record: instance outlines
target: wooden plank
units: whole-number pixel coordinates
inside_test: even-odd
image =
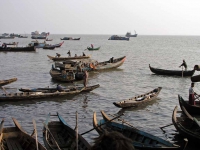
[[[6,139],[6,142],[9,150],[23,150],[23,149],[19,143],[17,139]]]

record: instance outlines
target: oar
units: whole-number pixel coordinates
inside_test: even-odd
[[[37,132],[36,123],[34,119],[33,118],[33,122],[35,133],[36,145],[37,150],[38,150],[38,145]]]
[[[47,125],[43,122],[44,126],[48,132],[49,132],[52,137],[52,138],[55,142],[57,147],[58,147],[59,150],[61,150],[61,149],[56,141],[54,137],[50,131]]]
[[[182,67],[182,79],[183,77],[183,65]]]
[[[76,149],[78,150],[78,112],[76,110]]]
[[[123,120],[123,119],[118,118],[118,120],[122,121],[122,123],[124,123],[130,126],[131,127],[137,129],[135,127],[128,122]],[[115,117],[115,115],[109,114],[110,115],[113,117]]]
[[[106,124],[118,118],[123,115],[125,114],[120,114],[120,115],[115,117],[110,120],[105,122],[105,123],[100,124],[102,125],[98,125],[98,126],[91,129],[79,135],[83,135],[90,132],[99,127],[101,127],[101,126]]]

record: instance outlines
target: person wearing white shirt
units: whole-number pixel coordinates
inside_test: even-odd
[[[194,91],[193,86],[194,88],[194,83],[191,83],[191,87],[189,89],[189,104],[191,105],[195,105],[195,97],[194,97],[196,93]]]

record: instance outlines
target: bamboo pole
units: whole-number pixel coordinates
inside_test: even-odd
[[[38,145],[37,132],[36,123],[34,119],[33,118],[33,122],[35,133],[36,146],[36,149],[38,150]]]
[[[78,112],[76,110],[76,150],[78,150]]]

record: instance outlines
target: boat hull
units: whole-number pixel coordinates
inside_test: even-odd
[[[3,52],[31,52],[36,51],[36,48],[34,46],[31,46],[27,47],[10,47],[4,48],[0,47],[0,51]]]

